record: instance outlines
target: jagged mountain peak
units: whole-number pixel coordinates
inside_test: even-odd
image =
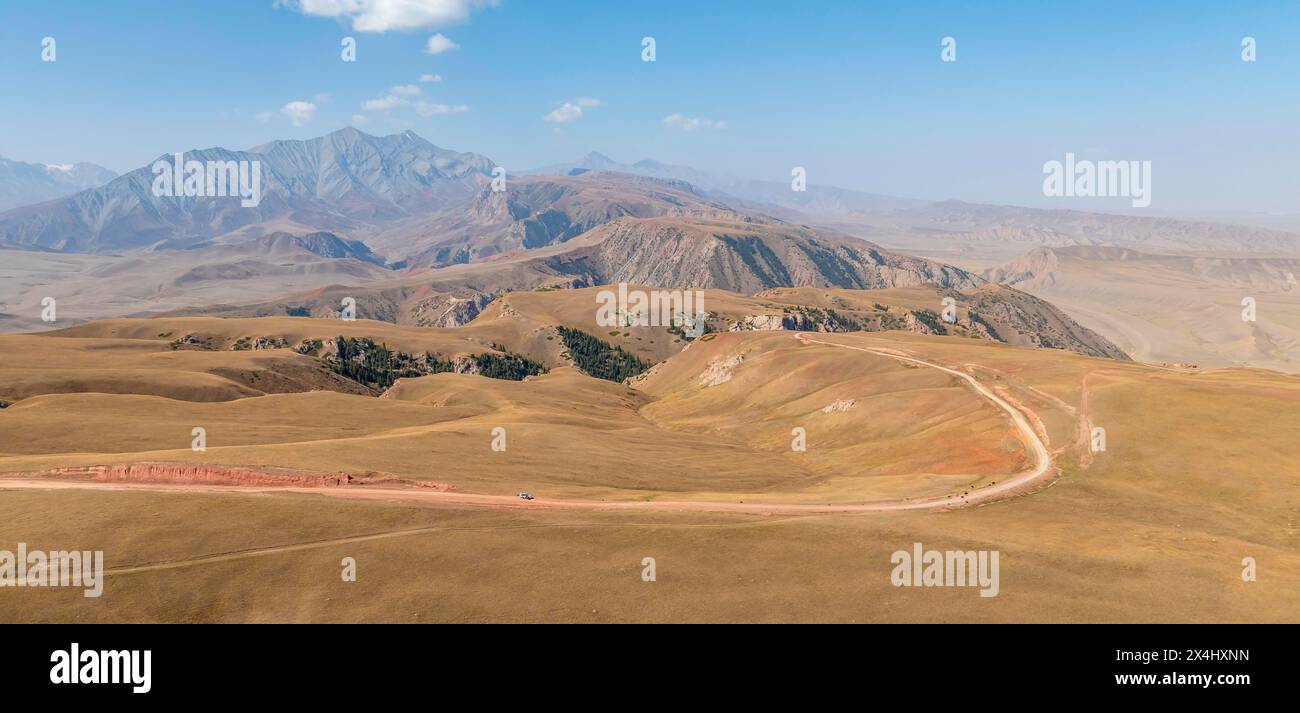
[[[154,161],[104,185],[50,203],[0,214],[0,241],[77,252],[116,252],[160,244],[182,248],[266,222],[291,222],[300,228],[349,232],[372,228],[403,217],[428,213],[472,196],[489,180],[495,164],[483,155],[440,148],[411,131],[389,136],[374,136],[349,127],[313,139],[272,141],[242,152],[219,147],[184,151],[186,160],[259,161],[262,201],[254,207],[241,206],[238,198],[156,196],[152,190]],[[156,159],[169,163],[174,154],[166,153]]]
[[[602,153],[593,150],[583,157],[579,165],[584,168],[593,169],[598,169],[607,167],[620,165],[620,164]]]

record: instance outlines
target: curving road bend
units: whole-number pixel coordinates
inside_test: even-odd
[[[936,369],[960,378],[973,387],[975,391],[1005,412],[1016,426],[1033,457],[1035,464],[1033,468],[963,496],[958,494],[923,500],[911,501],[912,504],[921,504],[925,507],[936,507],[973,504],[995,500],[1021,493],[1030,485],[1036,484],[1039,480],[1049,479],[1055,474],[1049,449],[1021,411],[1011,405],[977,380],[970,374],[888,350],[849,346],[818,340],[801,333],[795,337],[803,344],[813,343],[869,353]]]

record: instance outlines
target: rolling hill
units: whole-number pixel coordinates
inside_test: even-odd
[[[1300,603],[1293,490],[1298,469],[1285,432],[1300,393],[1295,377],[1238,369],[1187,373],[1063,352],[906,332],[825,334],[806,346],[786,332],[754,331],[706,335],[629,385],[597,380],[565,365],[520,382],[449,372],[401,380],[381,396],[302,381],[295,390],[260,389],[241,372],[273,373],[315,359],[289,349],[231,350],[241,336],[276,330],[306,339],[342,330],[408,350],[480,348],[436,330],[310,319],[236,320],[175,318],[102,322],[46,335],[0,335],[0,383],[25,386],[0,409],[0,537],[33,542],[71,541],[107,553],[109,573],[103,600],[85,599],[78,590],[12,591],[0,616],[4,621],[664,621],[1291,621]],[[984,506],[908,512],[763,516],[764,508],[893,501],[986,488],[1026,466],[1026,446],[1003,414],[952,375],[890,357],[901,353],[971,375],[1027,416],[1052,453],[1053,485]],[[906,591],[890,586],[890,552],[913,544],[1002,552],[1001,594],[985,600],[968,589]],[[167,332],[219,336],[214,348],[171,349]],[[338,561],[346,555],[361,563],[356,588],[338,585]],[[1249,554],[1269,576],[1254,584],[1240,581],[1240,560]],[[658,560],[659,581],[649,586],[637,576],[644,556]],[[1086,437],[1092,425],[1106,428],[1110,447],[1093,453]],[[206,428],[206,452],[190,449],[195,426]],[[549,293],[538,293],[520,312],[543,310]],[[794,428],[806,430],[806,450],[791,449]],[[1216,439],[1186,424],[1215,423]],[[491,446],[498,428],[508,436],[504,450]],[[539,495],[536,504],[513,497],[521,489]],[[436,577],[410,577],[411,568],[428,568]],[[537,567],[552,556],[564,566]]]

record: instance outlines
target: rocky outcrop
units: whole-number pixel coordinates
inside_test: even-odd
[[[740,353],[727,358],[716,358],[711,360],[698,379],[703,387],[715,386],[731,380],[733,370],[744,361],[744,354]]]
[[[447,328],[463,326],[477,317],[485,307],[496,299],[497,294],[478,293],[467,297],[460,297],[453,295],[439,295],[416,302],[411,308],[411,318],[416,325],[427,327]]]
[[[206,335],[191,333],[172,341],[169,345],[172,350],[193,350],[212,351],[218,349],[218,339],[210,335]]]
[[[780,315],[750,315],[730,324],[727,330],[732,332],[745,331],[777,331],[794,329],[793,324],[787,326],[787,317]]]
[[[273,337],[264,336],[255,338],[249,337],[242,337],[238,339],[230,346],[230,350],[235,351],[262,350],[271,350],[288,348],[288,342],[284,338],[278,337]]]
[[[810,331],[827,333],[861,331],[879,331],[880,325],[874,322],[865,324],[855,319],[847,319],[832,311],[809,307],[809,308],[791,310],[781,315],[751,315],[728,323],[727,331]]]
[[[840,399],[828,405],[820,410],[824,413],[829,413],[846,412],[854,409],[857,403],[855,399]]]

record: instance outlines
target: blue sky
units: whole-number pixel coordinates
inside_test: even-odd
[[[788,182],[791,166],[806,166],[810,182],[887,194],[1041,206],[1054,204],[1042,195],[1042,164],[1065,154],[1153,162],[1153,211],[1299,211],[1300,86],[1300,2],[1153,2],[824,2],[628,0],[423,0],[433,9],[463,16],[401,26],[409,17],[384,13],[385,0],[313,0],[314,16],[296,2],[237,0],[210,2],[72,0],[0,1],[0,155],[35,162],[93,161],[120,171],[144,165],[163,152],[210,146],[245,148],[277,138],[310,138],[368,117],[358,128],[381,135],[410,128],[440,146],[483,153],[511,170],[576,159],[594,149],[624,162],[652,158],[718,172]],[[543,117],[581,98],[597,99],[577,120],[557,124]],[[328,10],[378,3],[364,22],[397,25],[382,31],[357,31],[358,16]],[[421,91],[397,95],[408,103],[382,112],[361,107],[405,84]],[[317,109],[298,127],[280,110],[291,102],[311,102]],[[357,63],[340,61],[340,40],[349,35],[358,41]],[[941,38],[957,38],[957,62],[940,62]],[[657,62],[641,62],[641,37],[657,38]],[[434,55],[425,50],[436,32],[459,47]],[[1258,62],[1240,60],[1243,36],[1257,38]],[[692,131],[664,122],[673,114],[706,121]],[[57,62],[41,62],[41,39],[57,40]],[[419,83],[423,74],[438,74],[442,81]]]

